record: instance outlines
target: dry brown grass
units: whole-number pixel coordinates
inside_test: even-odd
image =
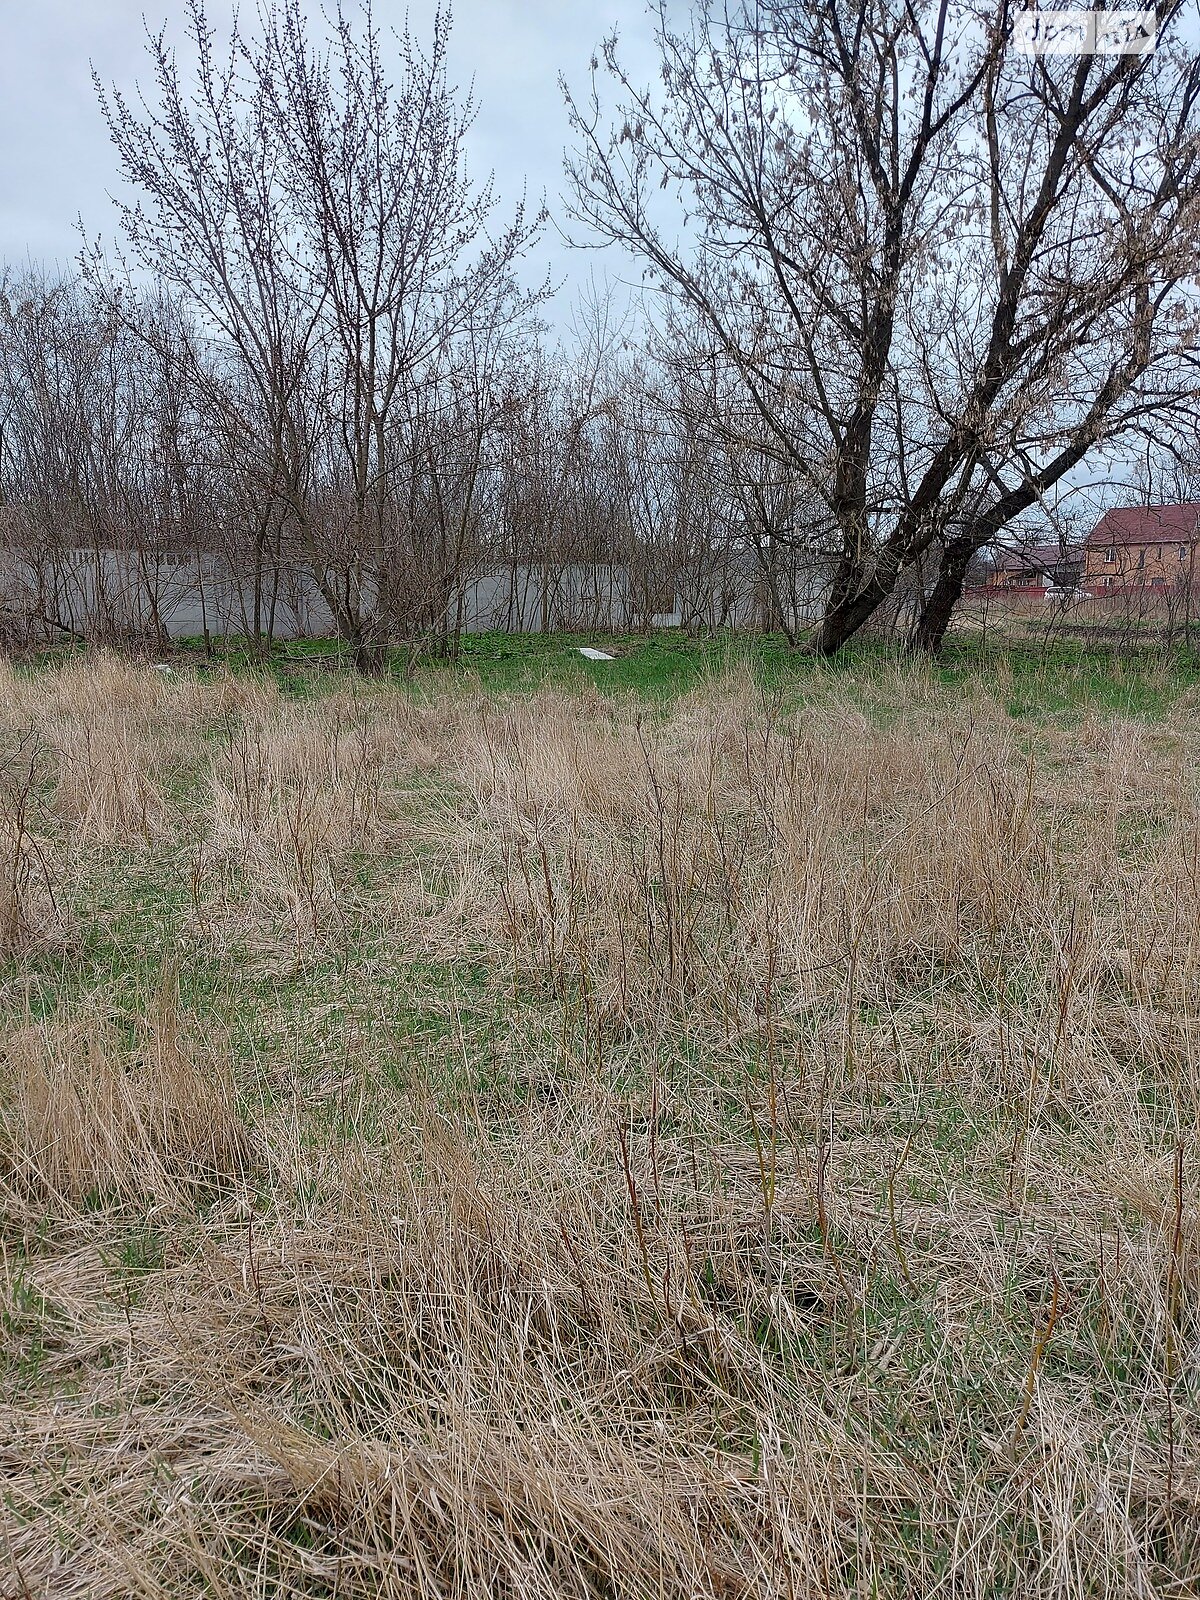
[[[8,1175],[16,1193],[63,1211],[90,1202],[105,1205],[146,1201],[161,1209],[179,1205],[189,1190],[245,1165],[250,1140],[236,1112],[236,1093],[225,1059],[180,1037],[177,998],[171,979],[144,1020],[135,1049],[126,1052],[114,1024],[92,1011],[12,1031],[5,1042],[4,1104],[0,1114]]]
[[[18,833],[39,842],[45,878],[14,892],[0,1070],[4,1352],[0,1359],[0,1595],[629,1596],[1178,1596],[1200,1585],[1200,1185],[1200,894],[1197,713],[1185,704],[1156,724],[1096,715],[1070,727],[1013,723],[994,699],[881,669],[866,685],[816,684],[786,708],[734,677],[654,713],[636,704],[550,691],[508,701],[339,689],[296,705],[264,686],[105,661],[0,683],[0,730],[52,750],[25,792]],[[52,896],[67,936],[37,921],[35,892]]]

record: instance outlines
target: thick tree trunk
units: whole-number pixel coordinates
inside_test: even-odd
[[[831,657],[837,654],[864,623],[875,608],[875,602],[865,607],[857,597],[828,608],[815,638],[814,647],[816,654],[825,657]]]
[[[936,655],[941,649],[950,620],[963,592],[970,561],[980,546],[971,537],[950,540],[943,549],[935,582],[912,633],[909,643],[913,651]]]
[[[387,644],[360,632],[352,642],[354,667],[357,674],[365,678],[377,678],[384,674],[387,666],[388,654]]]
[[[896,582],[897,572],[880,564],[868,579],[861,581],[862,563],[856,563],[852,574],[844,566],[835,580],[820,628],[814,641],[814,649],[818,655],[829,657],[838,653],[855,633],[868,621],[890,593]]]

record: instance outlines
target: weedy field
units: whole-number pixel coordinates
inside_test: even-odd
[[[783,658],[626,644],[608,676],[551,644],[482,642],[461,665],[371,687],[315,670],[277,679],[179,662],[171,673],[97,654],[0,675],[0,1593],[6,1596],[677,1597],[1186,1595],[1200,1587],[1200,687],[1184,669],[964,660],[938,672],[865,659],[833,671]]]

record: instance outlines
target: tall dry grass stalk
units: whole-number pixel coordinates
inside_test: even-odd
[[[379,848],[384,782],[396,785],[410,764],[403,739],[409,722],[404,716],[365,720],[335,700],[265,718],[242,718],[228,722],[212,765],[210,850],[214,859],[233,864],[267,914],[283,912],[291,931],[297,963],[311,949],[324,943],[331,924],[337,921],[347,861]]]
[[[41,743],[31,728],[13,730],[5,753],[0,758],[0,955],[17,955],[38,944],[61,939],[65,928],[56,887],[60,875],[54,843],[39,830],[38,798],[45,781],[45,762]]]
[[[132,1051],[124,1044],[115,1025],[93,1011],[29,1024],[5,1038],[3,1062],[4,1089],[0,1128],[9,1180],[16,1191],[53,1208],[140,1202],[177,1206],[190,1189],[244,1168],[251,1145],[237,1113],[236,1094],[227,1063],[217,1052],[201,1050],[180,1035],[177,992],[171,975],[144,1021]]]
[[[45,948],[13,938],[0,1085],[5,1353],[0,1358],[0,1594],[620,1597],[1181,1595],[1200,1582],[1200,1094],[1199,727],[1187,706],[1156,725],[1096,717],[1070,728],[1015,723],[995,699],[907,674],[818,683],[789,707],[732,678],[658,711],[590,695],[420,701],[383,689],[284,705],[271,689],[104,664],[0,684],[0,728],[62,729],[73,699],[109,719],[111,771],[65,743],[29,797],[26,824],[63,856],[64,916],[86,921],[94,870],[123,850],[171,889],[162,926],[202,964],[270,932],[295,958],[275,989],[229,960],[203,1011],[181,1003],[168,947],[157,997],[129,1014],[130,984],[97,971],[45,1017]],[[214,993],[240,1022],[238,1061],[211,1041]],[[157,792],[151,825],[134,795]]]

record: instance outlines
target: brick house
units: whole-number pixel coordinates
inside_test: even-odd
[[[971,590],[974,596],[991,600],[1038,600],[1057,599],[1073,595],[1079,586],[1082,556],[1079,548],[1054,544],[998,549],[992,555],[990,565],[982,582]]]
[[[1107,511],[1085,541],[1081,585],[1088,594],[1096,598],[1134,596],[1151,599],[1190,590],[1199,583],[1198,558],[1200,554],[1200,502],[1168,506],[1123,508]]]

